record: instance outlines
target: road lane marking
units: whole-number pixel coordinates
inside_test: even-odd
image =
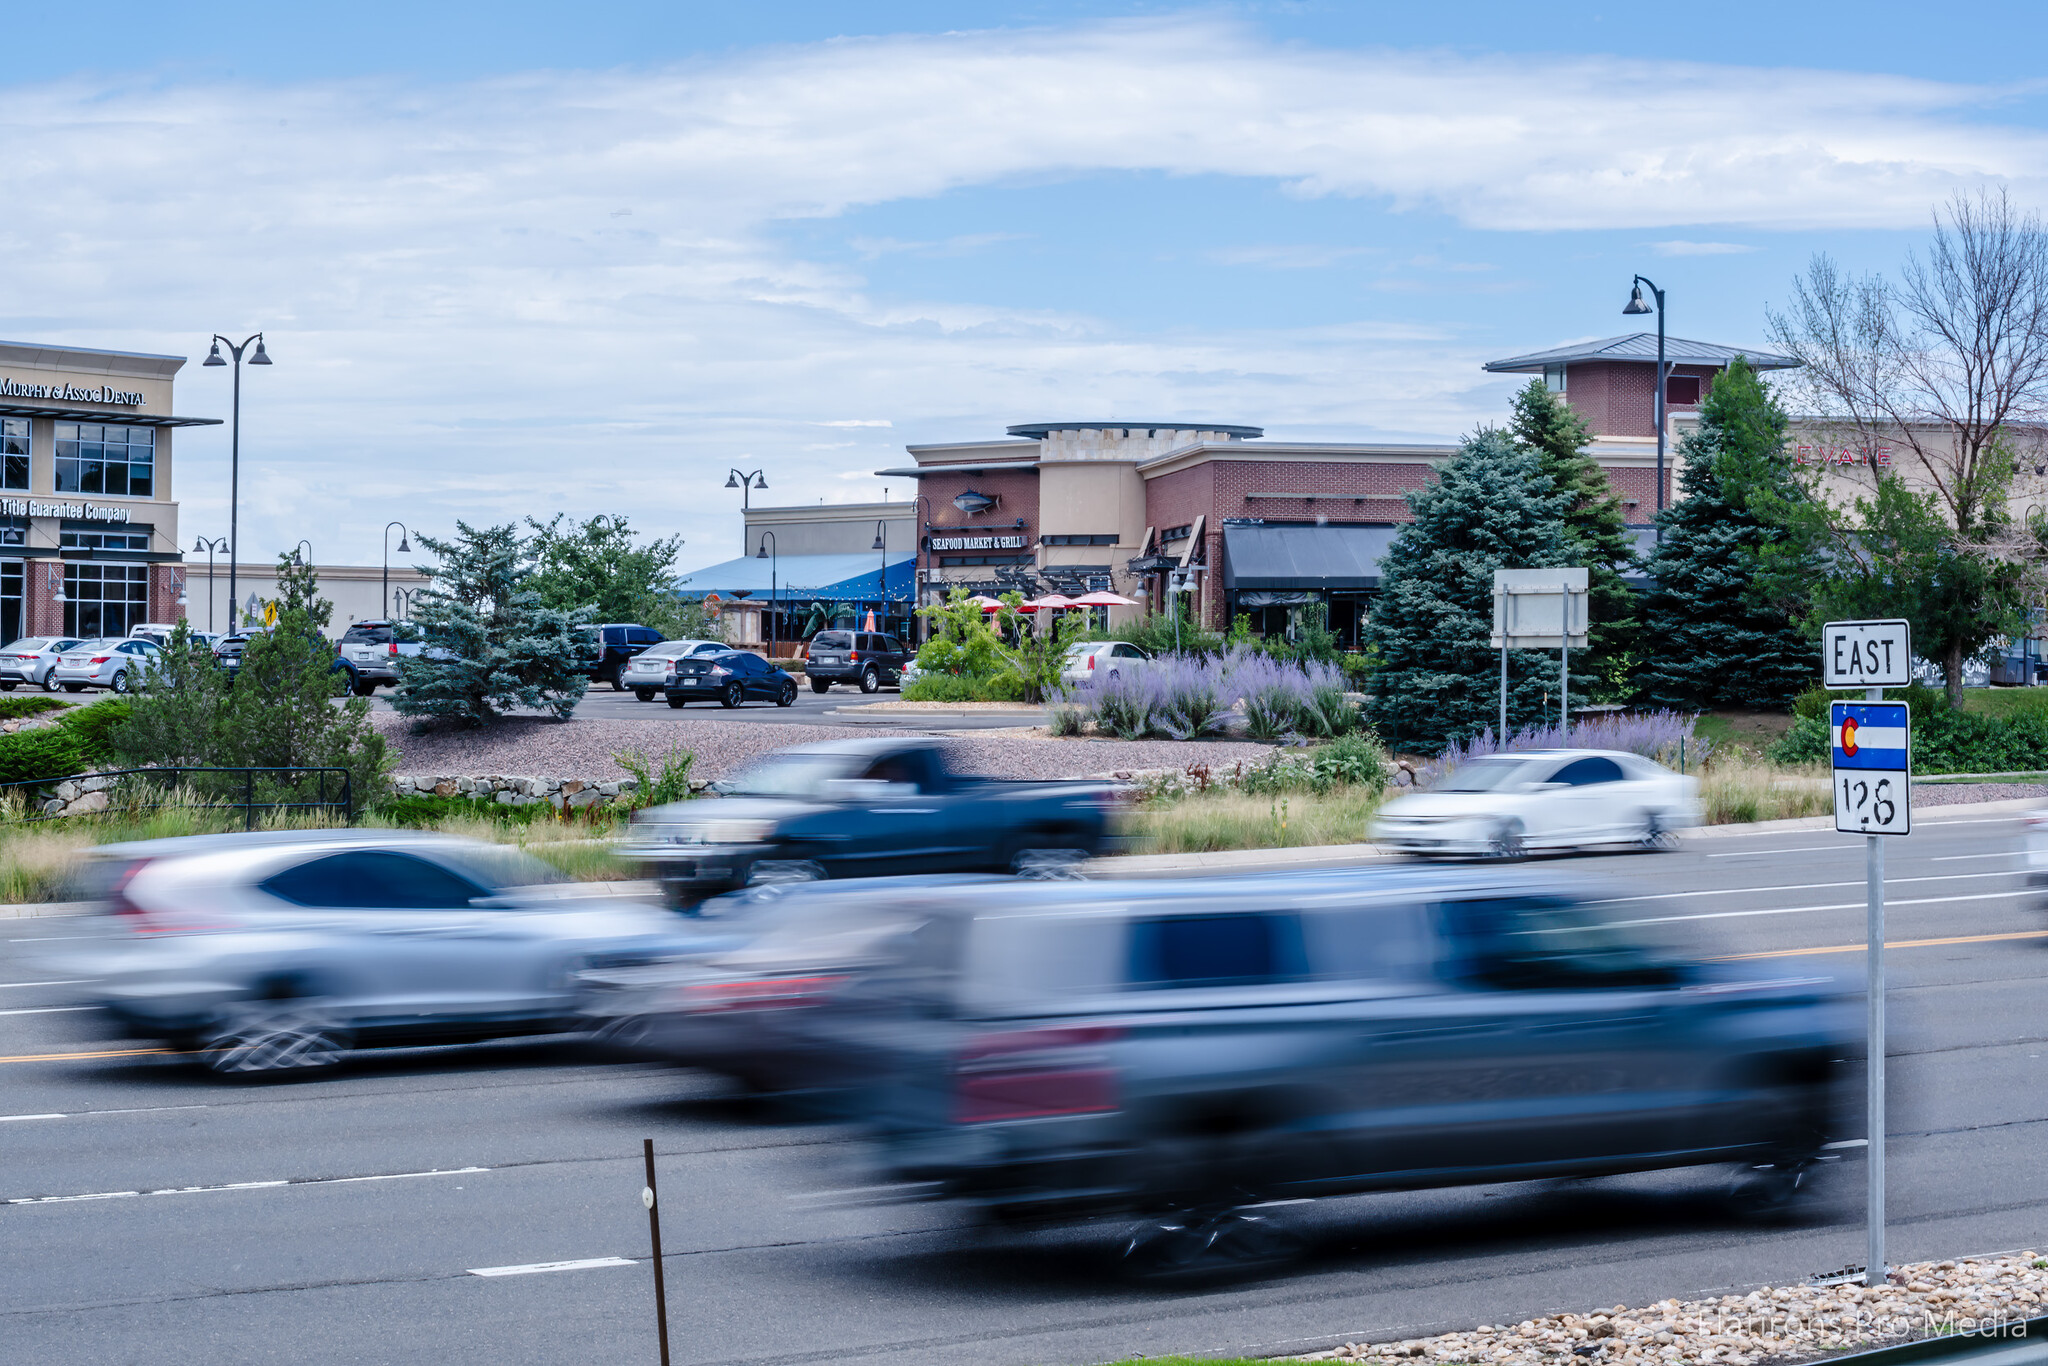
[[[0,1010],[0,1016],[13,1016],[49,1013],[65,1013],[94,1010],[99,1007],[93,1006],[64,1006],[56,1007],[19,1008]]]
[[[89,984],[98,979],[61,979],[46,981],[0,983],[0,989],[24,988],[42,986]]]
[[[69,1112],[36,1114],[0,1115],[0,1123],[13,1121],[96,1117],[101,1116],[192,1110],[212,1107],[205,1105],[196,1104],[176,1106],[141,1107],[80,1112]]]
[[[0,1123],[9,1122],[57,1119],[67,1118],[71,1116],[61,1113],[49,1113],[47,1114],[30,1114],[0,1115]]]
[[[1939,856],[1929,859],[1930,862],[1976,860],[1992,858],[2008,858],[2020,856],[2024,851],[2014,850],[1994,853],[1948,856]]]
[[[1794,907],[1697,913],[1684,915],[1609,921],[1605,923],[1615,927],[1633,927],[1714,919],[1780,915],[1806,912],[1866,909],[1866,901]],[[2030,894],[2026,888],[2014,891],[1902,900],[1888,899],[1887,906],[1947,905],[1963,902],[2014,898]]]
[[[1781,849],[1711,853],[1703,856],[1708,858],[1757,857],[1798,852],[1843,851],[1854,850],[1857,846],[1850,842],[1823,846],[1804,846]]]
[[[335,1178],[296,1178],[155,1189],[146,1191],[126,1191],[23,1197],[0,1200],[0,1205],[32,1205],[89,1201],[147,1196],[197,1194],[315,1186],[481,1173],[492,1169],[484,1166],[471,1166],[457,1169],[439,1169],[414,1172]]]
[[[608,1257],[507,1266],[468,1269],[468,1274],[481,1277],[496,1277],[526,1275],[609,1267],[639,1265],[633,1260],[614,1256]]]
[[[157,1047],[151,1048],[5,1056],[0,1056],[0,1064],[64,1060],[76,1060],[149,1055],[173,1054],[179,1050]]]
[[[1761,893],[1779,893],[1795,890],[1817,890],[1866,886],[1865,880],[1857,879],[1824,883],[1714,889],[1597,899],[1587,903],[1595,905],[1614,905],[1634,902]],[[1887,878],[1886,887],[1920,882],[1970,880],[2019,876],[2022,870],[2001,870],[1990,872]]]
[[[1903,941],[1886,941],[1886,950],[2042,938],[2048,938],[2048,929]],[[1728,961],[1865,952],[1867,944],[1844,945],[1745,953],[1721,956],[1717,961]]]

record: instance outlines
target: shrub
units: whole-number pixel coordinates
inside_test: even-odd
[[[12,783],[65,777],[82,772],[89,766],[83,745],[73,728],[50,727],[0,735],[0,782]]]
[[[661,805],[690,799],[689,771],[694,761],[694,752],[673,746],[659,757],[659,773],[652,772],[655,762],[636,748],[613,752],[612,758],[636,779],[638,785],[630,805],[636,808]]]
[[[128,699],[108,697],[90,705],[70,708],[57,718],[57,727],[69,733],[78,750],[81,761],[88,766],[106,766],[118,762],[118,753],[113,742],[113,732],[132,718],[133,706]],[[46,731],[16,732],[16,739],[25,734],[42,734]]]
[[[389,797],[375,806],[375,817],[382,823],[405,828],[437,829],[450,820],[465,818],[525,827],[540,822],[573,822],[599,828],[609,827],[614,815],[603,803],[579,808],[557,808],[546,802],[517,806],[465,796],[440,796],[420,794]]]
[[[1004,671],[985,676],[922,673],[902,689],[900,695],[905,700],[931,702],[1012,702],[1024,700],[1027,689],[1024,679],[1013,671]]]
[[[11,696],[0,696],[0,720],[18,720],[65,708],[71,705],[49,696],[28,695],[19,697]]]
[[[1048,709],[1048,729],[1050,734],[1056,737],[1071,737],[1081,735],[1087,718],[1086,708],[1062,700],[1054,702]]]
[[[1705,765],[1712,751],[1711,741],[1694,733],[1693,717],[1669,709],[1639,713],[1616,713],[1574,721],[1568,738],[1558,726],[1531,727],[1514,733],[1505,744],[1497,743],[1491,727],[1465,742],[1451,745],[1422,772],[1423,782],[1431,781],[1469,760],[1489,754],[1560,748],[1602,749],[1635,753],[1675,768],[1678,764],[1681,741],[1685,742],[1687,768]]]

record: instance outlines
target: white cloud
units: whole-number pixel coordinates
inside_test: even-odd
[[[1761,249],[1753,245],[1706,241],[1669,240],[1650,243],[1652,249],[1664,257],[1714,256],[1752,253]]]
[[[914,441],[992,436],[1014,415],[1120,411],[1261,422],[1296,433],[1457,432],[1474,421],[1480,354],[1451,338],[1398,338],[1393,327],[1256,332],[1225,318],[1138,322],[935,299],[874,299],[849,267],[806,259],[768,227],[983,184],[1121,171],[1265,179],[1298,196],[1356,196],[1489,229],[1917,227],[1951,187],[1996,179],[2037,201],[2048,178],[2048,135],[1986,121],[2002,91],[1866,73],[1280,46],[1206,19],[829,42],[647,71],[543,72],[442,86],[385,79],[282,85],[60,82],[11,86],[0,108],[0,144],[9,147],[0,251],[11,262],[0,331],[84,345],[198,354],[209,331],[267,329],[277,366],[244,377],[244,556],[258,559],[311,533],[323,560],[374,559],[381,525],[624,509],[651,529],[686,531],[686,560],[718,558],[735,535],[737,497],[719,491],[729,463],[768,464],[775,498],[813,496],[841,462],[803,449],[794,427],[892,426]],[[174,438],[187,526],[210,533],[223,523],[226,433],[194,428]],[[227,381],[193,366],[180,381],[181,410],[225,416]],[[873,250],[973,250],[983,236],[872,246]]]

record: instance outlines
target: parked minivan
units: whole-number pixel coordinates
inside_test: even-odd
[[[905,663],[913,656],[895,637],[883,633],[842,630],[820,631],[808,642],[805,670],[813,692],[823,694],[835,683],[857,684],[863,693],[876,693],[883,685],[899,686]]]

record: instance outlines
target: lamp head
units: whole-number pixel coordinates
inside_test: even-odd
[[[398,553],[411,553],[411,548],[406,534],[402,532],[400,545],[397,549]]]
[[[1624,315],[1638,315],[1647,314],[1653,311],[1651,306],[1645,301],[1642,287],[1639,283],[1634,286],[1631,299],[1622,311]]]
[[[756,558],[769,558],[767,544],[764,540],[757,551]]]
[[[250,361],[250,365],[268,365],[272,363],[266,352],[263,338],[259,335],[255,351]]]
[[[211,367],[216,366],[224,366],[227,362],[222,358],[217,340],[211,346],[207,358],[202,362],[203,366]]]
[[[728,479],[724,487],[731,489],[741,488],[736,470],[735,472],[729,472]]]
[[[757,471],[755,477],[754,489],[764,491],[769,487],[766,483],[764,473]]]

